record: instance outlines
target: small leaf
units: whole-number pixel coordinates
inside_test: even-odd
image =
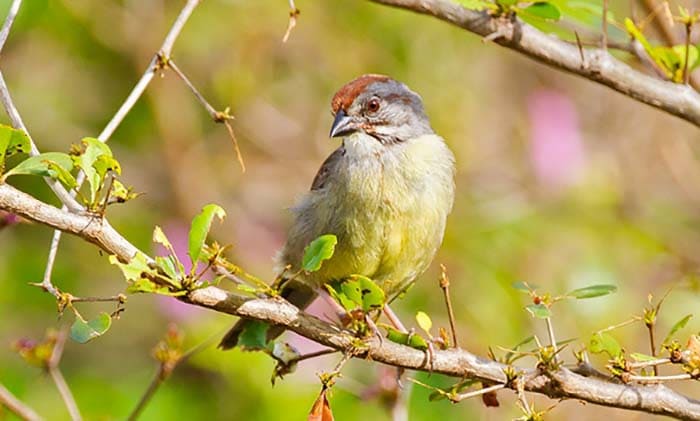
[[[590,340],[588,348],[590,352],[595,353],[600,353],[604,352],[608,354],[611,358],[615,358],[622,354],[622,349],[619,343],[610,335],[604,332],[600,332],[593,335]]]
[[[686,326],[688,322],[693,316],[692,314],[689,314],[684,317],[676,322],[672,327],[665,339],[664,338],[663,344],[667,344],[671,341],[674,334]]]
[[[192,264],[193,271],[195,269],[211,227],[212,220],[216,216],[219,220],[223,220],[227,213],[219,206],[214,204],[209,204],[204,206],[201,212],[193,218],[189,234],[188,245],[188,251]]]
[[[116,159],[111,156],[103,154],[98,156],[92,166],[96,171],[102,181],[106,175],[110,170],[119,175],[121,174],[121,167],[119,163]]]
[[[164,257],[160,256],[156,256],[155,259],[156,264],[162,271],[165,274],[170,278],[175,279],[179,278],[177,271],[170,256]]]
[[[550,20],[559,20],[561,17],[561,13],[559,9],[553,4],[549,2],[543,1],[537,1],[523,10],[530,15],[543,19]]]
[[[131,200],[139,196],[139,193],[134,193],[132,187],[127,188],[119,181],[115,179],[112,183],[112,187],[110,197],[115,199],[117,203],[123,203],[127,201]]]
[[[333,256],[337,242],[337,237],[332,234],[327,234],[319,237],[314,240],[306,247],[302,261],[302,269],[308,272],[314,272],[319,270],[323,262]]]
[[[173,250],[172,245],[167,237],[161,228],[161,227],[156,225],[154,229],[152,239],[154,243],[160,244],[166,248],[169,251]]]
[[[143,253],[137,253],[128,264],[121,263],[115,255],[109,255],[109,262],[114,265],[118,266],[121,270],[124,276],[127,281],[135,281],[141,278],[141,273],[151,271],[148,265],[146,257]]]
[[[578,299],[584,299],[593,298],[613,293],[617,291],[617,287],[613,285],[602,284],[600,285],[595,285],[574,290],[565,295]]]
[[[93,339],[102,335],[108,331],[112,321],[110,316],[108,313],[102,312],[97,317],[86,322],[77,316],[75,321],[71,327],[70,335],[72,339],[79,343],[86,343]]]
[[[342,282],[335,282],[324,285],[331,296],[336,302],[340,304],[343,308],[349,312],[355,310],[359,304],[355,302],[349,298],[342,291]]]
[[[355,274],[350,276],[350,280],[353,281],[359,282],[361,291],[361,303],[363,311],[366,312],[383,307],[385,303],[385,293],[376,283],[367,277]]]
[[[50,174],[53,173],[53,177],[63,184],[66,188],[70,190],[76,188],[78,185],[77,181],[73,175],[65,168],[53,161],[48,161],[46,162]]]
[[[526,310],[532,314],[535,318],[545,319],[551,316],[551,313],[548,307],[541,303],[539,304],[534,304],[526,306]]]
[[[4,173],[5,158],[17,153],[24,152],[29,152],[30,148],[30,144],[28,136],[21,130],[15,129],[9,126],[0,124],[0,174]]]
[[[73,166],[72,160],[68,154],[56,152],[48,152],[36,156],[30,157],[20,163],[6,173],[3,178],[4,179],[14,175],[33,175],[57,178],[57,174],[49,167],[49,161],[63,168],[67,171],[70,171]]]
[[[101,187],[104,180],[104,174],[101,176],[94,166],[99,157],[105,155],[111,158],[112,154],[111,149],[104,143],[95,138],[87,137],[80,140],[84,150],[75,160],[76,165],[80,167],[84,173],[88,182],[90,191],[90,204],[96,204],[97,200],[97,194]]]
[[[418,311],[415,317],[418,324],[421,329],[427,333],[429,333],[432,326],[432,321],[430,317],[424,312],[422,311]]]
[[[239,334],[238,346],[243,349],[248,351],[257,350],[264,350],[268,349],[267,332],[270,326],[269,324],[255,320],[246,321],[243,331]]]

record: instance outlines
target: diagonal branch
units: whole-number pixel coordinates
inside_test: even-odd
[[[660,80],[637,71],[612,56],[605,50],[598,48],[583,50],[585,60],[581,61],[581,53],[576,46],[542,32],[518,19],[508,20],[491,16],[487,13],[469,10],[450,0],[369,0],[376,3],[404,9],[432,16],[484,37],[498,35],[494,42],[552,67],[575,74],[608,87],[636,100],[667,112],[700,127],[700,94],[689,86]]]
[[[358,350],[358,339],[350,333],[320,319],[305,313],[281,298],[253,298],[230,293],[215,286],[193,290],[181,300],[190,304],[237,316],[259,320],[284,327],[327,347],[347,352],[351,352],[359,358],[366,358],[392,366],[423,371],[433,371],[458,378],[471,377],[515,389],[518,382],[509,381],[505,373],[509,366],[485,359],[459,348],[434,351],[430,366],[426,366],[426,357],[424,352],[388,341],[370,337]],[[558,399],[564,398],[581,400],[594,404],[670,416],[681,419],[700,420],[700,402],[685,397],[662,385],[635,385],[609,382],[593,377],[585,377],[565,368],[550,372],[517,367],[526,390]],[[73,214],[44,203],[4,183],[0,188],[0,210],[10,211],[23,217],[75,235],[95,244],[102,249],[124,261],[128,261],[139,250],[108,225],[106,220],[83,215]]]

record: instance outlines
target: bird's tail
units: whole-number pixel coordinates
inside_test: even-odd
[[[310,305],[312,301],[316,298],[317,294],[313,289],[297,281],[291,281],[282,290],[281,296],[300,309],[304,309]],[[218,346],[220,349],[227,350],[233,348],[238,344],[240,334],[242,333],[251,321],[245,319],[241,319],[230,329],[222,339]],[[282,334],[285,329],[279,326],[272,326],[268,329],[267,338],[268,341],[273,340]]]

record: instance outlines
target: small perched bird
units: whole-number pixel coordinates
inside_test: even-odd
[[[314,179],[311,188],[292,209],[294,218],[286,243],[277,260],[280,269],[290,265],[295,273],[301,265],[305,247],[316,238],[325,234],[334,234],[338,240],[334,255],[316,272],[304,274],[285,284],[281,295],[302,310],[311,303],[324,283],[358,274],[371,278],[383,289],[389,302],[404,291],[427,269],[442,241],[447,217],[453,205],[455,164],[453,155],[441,137],[435,134],[425,113],[421,97],[402,83],[383,75],[370,74],[361,76],[342,87],[332,99],[333,124],[330,133],[331,138],[342,137],[342,144],[325,160]],[[223,339],[219,347],[226,349],[234,347],[247,322],[241,319]],[[273,327],[268,332],[269,340],[280,335],[284,330]]]

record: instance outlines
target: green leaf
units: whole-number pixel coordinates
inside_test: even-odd
[[[551,313],[548,307],[541,303],[539,304],[534,304],[526,306],[526,310],[532,314],[535,318],[545,319],[551,316]]]
[[[613,285],[603,284],[595,285],[574,290],[566,294],[567,296],[572,297],[578,299],[584,299],[593,298],[613,293],[617,291],[617,287]]]
[[[73,340],[80,343],[86,343],[93,339],[102,335],[108,331],[111,325],[112,319],[108,313],[102,312],[97,317],[86,322],[77,316],[71,328],[70,335]]]
[[[600,353],[604,352],[608,354],[611,358],[615,358],[622,354],[622,349],[619,343],[610,335],[604,332],[600,332],[593,335],[590,340],[588,348],[590,352],[595,353]]]
[[[87,137],[80,140],[85,150],[75,159],[76,165],[80,167],[85,174],[90,190],[90,204],[95,204],[97,200],[97,194],[101,187],[104,180],[104,174],[100,175],[98,171],[94,166],[99,157],[105,155],[112,158],[112,153],[109,147],[104,143],[95,138]]]
[[[164,257],[160,256],[156,256],[155,259],[156,264],[162,271],[166,275],[170,278],[174,279],[178,279],[179,277],[171,256],[166,256]]]
[[[56,152],[48,152],[42,154],[27,158],[9,171],[3,176],[3,180],[14,175],[34,175],[54,178],[58,177],[57,173],[51,169],[50,162],[61,167],[67,171],[71,170],[73,166],[72,160],[68,154]]]
[[[652,361],[657,359],[657,357],[639,353],[634,353],[630,354],[630,357],[639,362]]]
[[[213,218],[216,217],[220,220],[223,220],[227,213],[219,206],[214,204],[209,204],[204,206],[201,212],[193,218],[189,234],[188,245],[188,251],[192,264],[192,270],[194,271],[196,267],[206,240],[210,230]]]
[[[137,253],[128,264],[123,263],[114,255],[109,255],[109,261],[110,263],[119,267],[127,281],[135,281],[142,278],[141,274],[144,272],[150,272],[151,270],[148,265],[146,256],[142,253]]]
[[[154,243],[160,244],[166,248],[169,252],[174,253],[173,247],[171,243],[161,228],[161,227],[156,225],[154,228],[152,239]]]
[[[245,350],[264,350],[268,349],[267,332],[270,326],[266,323],[255,320],[246,321],[244,328],[240,334],[238,341],[238,346]]]
[[[69,190],[77,188],[78,184],[74,176],[65,168],[53,161],[46,161],[49,173],[53,173],[55,178],[65,186]]]
[[[424,312],[422,311],[418,311],[415,317],[418,324],[421,329],[427,333],[429,333],[432,326],[432,321],[430,317]]]
[[[340,304],[343,308],[349,312],[356,309],[360,304],[348,298],[346,294],[342,292],[342,282],[332,282],[324,285],[331,296],[334,300]]]
[[[350,281],[359,282],[361,293],[361,305],[364,312],[384,307],[385,301],[385,293],[374,281],[364,276],[355,274],[350,276]]]
[[[22,131],[9,126],[0,124],[0,174],[4,173],[5,162],[5,158],[15,154],[16,153],[29,152],[30,148],[30,144],[28,136]]]
[[[104,154],[98,156],[92,166],[95,169],[101,180],[104,180],[106,174],[110,171],[112,171],[118,175],[122,174],[121,173],[121,167],[119,163],[116,159],[108,155]]]
[[[129,200],[131,200],[139,196],[139,193],[135,193],[132,191],[132,187],[127,188],[119,181],[115,179],[112,183],[112,187],[110,197],[116,199],[117,203],[123,203]]]
[[[559,20],[561,17],[561,13],[559,9],[553,4],[545,1],[537,1],[523,10],[530,15],[543,19],[550,20]]]
[[[327,234],[319,237],[314,240],[306,247],[302,261],[302,269],[308,272],[314,272],[320,269],[323,262],[333,256],[337,242],[337,237],[332,234]]]
[[[686,326],[688,322],[693,316],[692,314],[689,314],[684,317],[676,322],[672,327],[665,339],[664,338],[663,344],[667,344],[671,341],[674,334]]]

